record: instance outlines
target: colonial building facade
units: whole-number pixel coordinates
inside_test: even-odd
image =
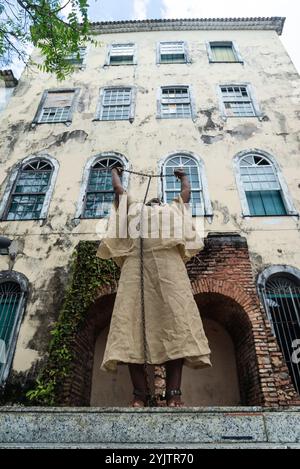
[[[113,196],[109,168],[118,165],[140,172],[171,175],[152,183],[149,196],[161,196],[166,203],[178,193],[179,187],[172,175],[174,167],[183,166],[191,178],[193,216],[204,224],[205,248],[187,264],[193,290],[211,347],[213,368],[203,371],[183,370],[183,389],[186,405],[245,405],[286,406],[300,404],[300,330],[299,155],[300,83],[299,76],[280,40],[285,18],[153,20],[128,22],[96,23],[91,26],[99,45],[83,47],[78,56],[68,58],[77,64],[75,73],[61,84],[54,77],[31,68],[25,70],[7,107],[1,114],[0,201],[0,233],[12,241],[10,248],[0,250],[0,335],[1,343],[0,378],[3,403],[24,401],[26,392],[35,389],[34,381],[39,373],[53,377],[60,362],[67,361],[69,366],[60,374],[59,391],[55,391],[58,382],[52,380],[52,403],[94,406],[127,405],[132,394],[127,368],[121,366],[117,375],[106,374],[99,370],[117,287],[117,272],[104,278],[99,270],[97,287],[87,301],[80,296],[80,268],[85,277],[85,291],[92,290],[86,276],[94,267],[91,253],[87,265],[83,246],[96,247],[105,231]],[[124,173],[124,186],[141,198],[146,188],[146,179]],[[55,351],[55,338],[69,327],[81,310],[85,313],[72,329],[72,340]],[[164,383],[163,369],[156,368],[156,389],[162,388]]]

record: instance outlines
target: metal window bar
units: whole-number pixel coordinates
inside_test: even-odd
[[[11,282],[7,282],[0,285],[0,339],[2,342],[2,350],[0,366],[0,384],[2,384],[7,368],[10,364],[14,350],[13,351],[15,341],[16,327],[18,322],[20,311],[20,306],[25,293],[21,292],[18,284]]]
[[[292,357],[294,350],[292,346],[294,340],[300,339],[300,286],[283,285],[276,288],[261,288],[261,292],[264,306],[272,327],[273,332],[277,339],[281,351],[284,357],[293,383],[298,394],[300,394],[300,363],[294,363]]]
[[[256,115],[252,100],[248,90],[246,86],[221,86],[221,90],[223,103],[225,108],[226,115],[229,117],[252,117]]]

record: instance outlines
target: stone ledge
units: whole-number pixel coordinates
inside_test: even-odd
[[[0,447],[92,447],[96,448],[133,447],[166,447],[195,448],[208,447],[253,447],[257,445],[265,445],[271,447],[290,447],[290,445],[300,445],[300,408],[274,410],[256,407],[198,408],[166,409],[162,408],[142,409],[120,408],[36,408],[4,407],[0,410]]]

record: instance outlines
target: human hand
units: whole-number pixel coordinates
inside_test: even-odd
[[[184,168],[177,168],[174,170],[174,174],[178,179],[182,179],[185,175],[186,177],[186,174],[184,170],[182,169]]]
[[[119,176],[122,175],[123,171],[124,171],[123,167],[115,167],[111,169],[112,173],[117,173]]]

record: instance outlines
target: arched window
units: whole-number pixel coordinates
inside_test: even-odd
[[[54,182],[53,173],[55,168],[56,174],[58,169],[58,165],[54,168],[52,160],[41,158],[26,159],[19,168],[16,174],[13,174],[7,189],[9,193],[3,215],[3,219],[8,220],[35,220],[45,218],[47,209],[49,204]]]
[[[181,184],[174,176],[174,169],[179,167],[183,168],[189,177],[191,188],[191,198],[190,203],[193,216],[210,215],[212,212],[210,202],[208,196],[207,185],[203,165],[196,157],[187,153],[170,155],[162,164],[163,173],[166,177],[162,179],[163,189],[163,200],[168,203],[172,201],[177,196],[180,194]]]
[[[114,191],[112,185],[111,174],[111,170],[113,167],[124,166],[123,162],[118,158],[111,156],[112,157],[99,158],[94,162],[90,168],[84,201],[84,204],[82,218],[102,218],[109,215],[114,196]]]
[[[288,194],[288,190],[277,164],[271,156],[260,150],[251,150],[242,152],[235,157],[237,183],[240,193],[244,216],[274,216],[295,215],[296,213]]]
[[[286,210],[284,204],[280,186],[274,167],[267,159],[259,155],[248,155],[243,158],[240,163],[241,176],[249,207],[250,215],[286,215]]]
[[[25,298],[27,286],[27,282],[22,279],[20,283],[16,278],[21,275],[11,272],[1,272],[0,275],[0,385],[3,385],[8,375],[12,361],[16,343],[25,303]]]
[[[280,267],[277,269],[273,267],[268,269],[272,274],[264,273],[264,280],[260,285],[260,294],[274,333],[289,370],[290,375],[296,390],[300,395],[300,277],[294,275],[296,269],[291,273],[292,269],[287,267],[280,272]]]

